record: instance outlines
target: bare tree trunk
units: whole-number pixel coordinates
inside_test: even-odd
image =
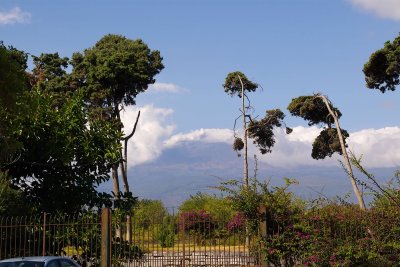
[[[120,164],[121,173],[123,178],[124,188],[124,192],[125,194],[130,192],[129,184],[127,176],[127,164],[128,160],[127,156],[128,144],[129,139],[133,136],[136,130],[140,115],[140,111],[139,111],[132,131],[129,135],[123,138],[124,142],[124,154],[123,159]],[[126,234],[126,239],[130,244],[132,241],[132,222],[130,214],[126,216],[126,227],[127,225]]]
[[[247,188],[249,183],[248,180],[248,159],[247,138],[247,128],[246,117],[245,104],[244,85],[239,75],[238,75],[242,88],[242,112],[243,124],[243,128],[244,134],[243,132],[244,138],[243,137],[244,146],[244,154],[243,158],[244,166],[244,173],[243,180],[244,184],[246,187]]]
[[[120,199],[119,178],[118,180],[118,164],[114,164],[112,167],[112,172],[113,186],[114,198],[116,199]]]
[[[113,186],[114,196],[114,200],[120,200],[121,197],[120,192],[119,185],[118,168],[118,164],[113,164],[112,169]],[[121,227],[117,227],[116,230],[116,237],[118,238],[122,238],[122,229]]]
[[[243,181],[245,186],[245,190],[248,190],[249,185],[248,170],[248,159],[247,136],[247,130],[246,115],[245,104],[244,85],[241,78],[240,79],[240,75],[238,75],[238,77],[240,81],[242,89],[241,93],[242,95],[242,108],[243,128],[243,136],[244,148],[243,146],[244,152],[243,160],[244,164],[244,172]],[[246,224],[245,230],[246,234],[245,244],[246,248],[249,248],[250,244],[249,228]]]
[[[357,185],[349,159],[347,151],[344,142],[339,122],[337,113],[331,109],[331,107],[327,98],[323,95],[318,95],[324,102],[330,114],[333,118],[334,119],[341,147],[342,152],[345,162],[345,166],[347,167],[347,171],[349,175],[350,180],[353,187],[354,192],[358,200],[359,207],[363,210],[367,209],[366,208],[362,195]]]

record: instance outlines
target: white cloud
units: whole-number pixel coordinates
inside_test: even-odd
[[[366,10],[375,14],[379,16],[379,17],[396,20],[400,20],[400,1],[398,0],[349,0],[353,5],[362,9]]]
[[[231,143],[233,138],[233,131],[228,129],[199,129],[186,134],[177,134],[165,141],[164,145],[166,148],[174,146],[182,142],[192,141],[211,143],[223,142],[224,143]]]
[[[22,11],[19,7],[16,7],[8,11],[1,10],[0,13],[0,25],[5,25],[19,23],[26,23],[30,21],[31,15],[30,13]]]
[[[152,91],[158,92],[175,93],[185,92],[187,91],[186,89],[172,83],[157,83],[156,81],[156,83],[149,85],[149,90]]]
[[[141,115],[137,129],[135,134],[129,143],[128,148],[128,167],[140,164],[153,161],[159,157],[165,149],[173,148],[185,142],[225,143],[230,145],[233,140],[233,131],[229,129],[201,129],[185,133],[174,134],[175,126],[167,120],[173,113],[172,109],[157,108],[151,105],[140,107],[128,107],[122,115],[126,134],[130,133],[136,119],[137,111],[141,109]],[[315,160],[311,158],[312,142],[322,129],[315,127],[305,127],[299,126],[293,128],[293,132],[288,135],[281,129],[276,130],[276,141],[275,145],[272,149],[272,153],[264,155],[259,154],[257,149],[252,145],[249,146],[249,154],[258,153],[258,159],[272,166],[281,167],[316,166],[338,166],[338,160],[342,157],[336,154],[331,158],[327,158],[323,160]],[[351,133],[348,142],[348,149],[352,151],[358,156],[363,155],[363,165],[368,168],[377,167],[396,167],[400,166],[400,127],[389,127],[378,129],[367,129]]]
[[[312,143],[322,129],[312,126],[314,127],[305,127],[299,126],[293,128],[293,132],[291,134],[287,135],[283,129],[279,129],[275,130],[276,143],[272,149],[272,153],[262,155],[258,152],[258,159],[270,165],[278,167],[292,167],[308,165],[331,166],[337,164],[337,160],[329,158],[317,161],[311,158]],[[252,153],[256,152],[255,148]]]
[[[363,155],[362,162],[365,166],[372,167],[400,167],[400,155],[399,151],[400,147],[400,127],[385,127],[387,128],[375,129],[367,129],[350,134],[349,143],[349,149],[359,156]]]
[[[285,167],[294,167],[303,165],[338,166],[338,159],[342,159],[340,155],[334,154],[333,158],[328,158],[321,160],[315,160],[311,158],[312,142],[319,133],[321,129],[314,127],[304,128],[306,127],[295,127],[293,131],[290,135],[286,135],[283,130],[276,131],[276,143],[272,150],[272,154],[260,155],[259,159],[273,166]],[[367,129],[351,133],[348,142],[348,149],[352,151],[358,156],[363,156],[362,161],[363,166],[370,168],[375,167],[396,167],[400,166],[400,153],[398,152],[400,147],[400,127],[388,127],[380,129]]]
[[[139,110],[142,112],[134,135],[128,143],[128,167],[140,164],[154,160],[161,155],[164,141],[171,136],[175,128],[174,124],[169,124],[165,121],[174,111],[170,109],[157,108],[151,105],[140,107],[127,107],[121,117],[125,127],[125,133],[127,134],[131,133]]]

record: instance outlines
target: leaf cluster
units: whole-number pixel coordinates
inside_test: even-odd
[[[75,53],[72,58],[71,64],[74,66],[73,75],[77,83],[86,89],[89,101],[96,107],[110,106],[114,107],[121,103],[127,105],[131,105],[135,104],[135,97],[141,92],[145,91],[149,85],[155,82],[154,76],[160,72],[164,67],[162,63],[162,58],[159,51],[151,50],[141,39],[132,40],[120,35],[109,34],[100,39],[95,46],[85,50],[83,53]]]
[[[322,124],[328,126],[323,129],[313,142],[311,156],[315,159],[323,159],[328,156],[331,157],[335,152],[342,154],[340,142],[337,129],[331,126],[335,123],[334,119],[330,113],[327,105],[319,94],[308,96],[300,96],[296,98],[293,98],[287,108],[292,115],[303,118],[304,120],[308,121],[308,125],[317,125]],[[337,116],[338,120],[341,117],[342,113],[327,100],[330,108]],[[342,137],[343,135],[344,142],[349,135],[347,131],[341,128]]]
[[[253,143],[258,146],[262,154],[271,153],[271,148],[275,144],[275,140],[273,131],[274,127],[281,127],[283,123],[283,120],[285,116],[283,112],[279,109],[274,109],[272,110],[267,110],[265,117],[260,120],[253,120],[249,122],[248,131],[249,137],[253,139]]]
[[[328,156],[330,157],[336,152],[342,155],[342,152],[337,130],[336,128],[326,128],[321,131],[314,141],[312,147],[312,151],[311,156],[315,159],[323,159]],[[342,130],[342,135],[345,141],[349,136],[347,130]]]
[[[331,116],[330,117],[329,111],[324,102],[320,97],[316,96],[300,96],[296,98],[293,98],[291,102],[287,108],[291,114],[291,115],[303,118],[304,120],[308,121],[308,125],[313,126],[311,125],[325,124],[330,125],[335,122]],[[342,114],[337,108],[331,106],[332,110],[337,113],[338,118],[340,118]]]
[[[398,84],[399,86],[400,81],[399,77],[400,73],[400,36],[398,36],[392,42],[388,41],[384,44],[384,47],[378,50],[371,54],[369,60],[364,66],[363,71],[365,75],[366,86],[371,89],[378,89],[383,93],[388,90],[393,92]]]
[[[240,97],[242,97],[242,82],[243,84],[243,88],[245,92],[255,92],[259,85],[249,80],[242,72],[238,71],[235,72],[232,72],[228,74],[223,85],[224,89],[225,92],[232,96],[232,97],[236,95]]]

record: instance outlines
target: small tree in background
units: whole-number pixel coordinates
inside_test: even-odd
[[[240,71],[236,71],[228,74],[223,85],[225,92],[232,96],[238,96],[242,101],[240,110],[241,114],[237,119],[242,118],[243,138],[238,137],[236,133],[236,120],[234,129],[235,135],[233,146],[235,151],[241,151],[243,148],[243,156],[244,168],[243,183],[247,186],[249,185],[248,164],[248,138],[252,139],[254,144],[259,147],[261,153],[263,154],[271,152],[271,148],[275,142],[273,130],[274,127],[281,127],[285,116],[279,109],[267,110],[264,118],[257,120],[251,116],[250,110],[252,109],[247,93],[256,91],[259,85],[251,81]],[[287,128],[287,133],[291,133],[291,129]]]

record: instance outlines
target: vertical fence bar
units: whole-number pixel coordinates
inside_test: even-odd
[[[43,238],[42,251],[42,255],[45,256],[46,252],[45,254],[46,248],[46,212],[44,212],[43,217]]]
[[[101,267],[111,267],[111,212],[109,208],[104,208],[102,209],[101,222]]]

